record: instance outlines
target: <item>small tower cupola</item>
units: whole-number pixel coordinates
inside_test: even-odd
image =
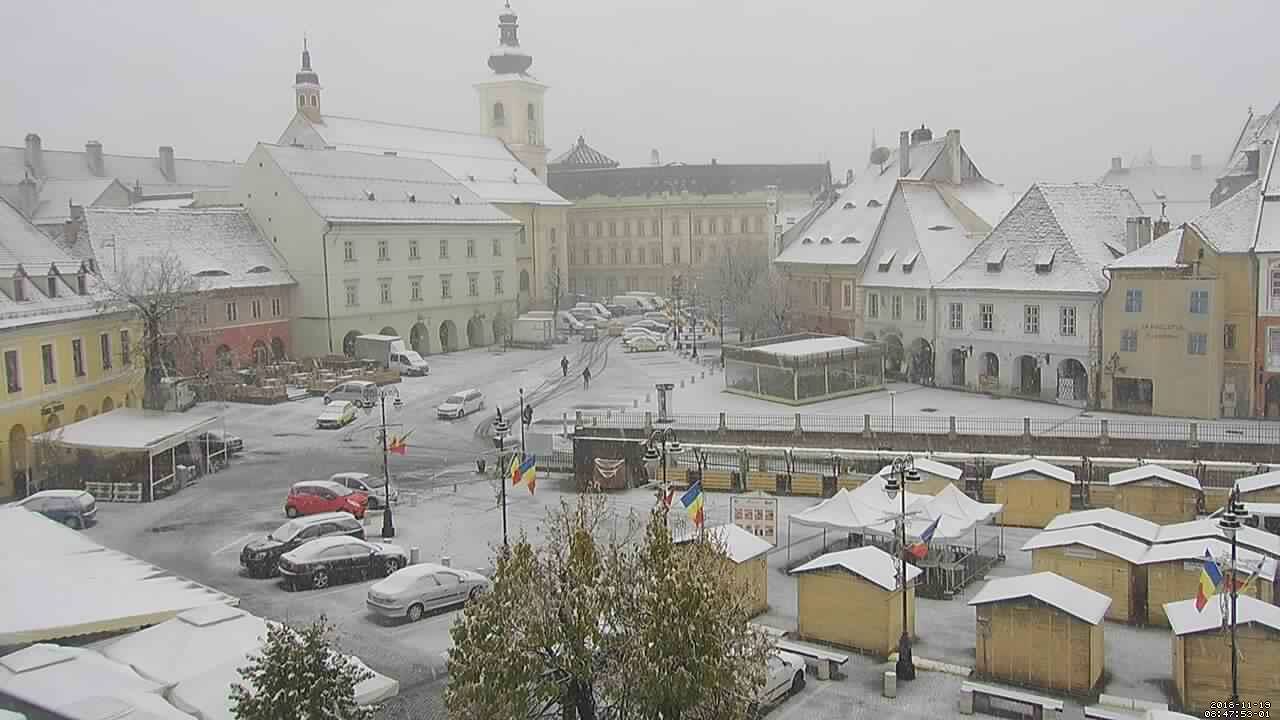
[[[498,49],[491,54],[488,60],[488,65],[496,74],[507,74],[526,75],[533,62],[533,57],[520,49],[518,37],[518,16],[511,8],[509,0],[499,18],[500,41]]]
[[[317,123],[322,122],[320,107],[320,92],[321,88],[317,73],[312,69],[310,55],[307,43],[304,37],[304,48],[302,52],[302,62],[300,70],[295,74],[295,107],[312,121]]]

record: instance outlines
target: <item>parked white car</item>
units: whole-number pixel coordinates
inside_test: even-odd
[[[457,419],[483,408],[485,404],[482,393],[476,389],[468,389],[453,394],[437,407],[437,417],[448,419]]]
[[[416,622],[429,610],[454,605],[473,600],[490,588],[490,580],[479,573],[430,563],[407,566],[373,585],[367,594],[367,607],[373,612],[384,617],[403,618]]]
[[[651,352],[668,349],[668,343],[664,340],[641,336],[634,336],[629,342],[624,343],[624,348],[629,352]]]
[[[795,654],[777,650],[775,654],[771,654],[766,662],[766,679],[757,696],[757,701],[762,705],[769,705],[777,703],[798,692],[805,686],[805,663],[803,658]]]
[[[388,503],[387,498],[388,492],[384,478],[380,476],[373,476],[368,473],[360,472],[340,472],[332,475],[328,480],[342,485],[352,490],[365,493],[368,498],[368,508],[372,510],[383,509]],[[392,483],[389,488],[390,504],[398,503],[398,489]]]

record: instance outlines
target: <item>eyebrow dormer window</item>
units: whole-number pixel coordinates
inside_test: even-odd
[[[54,275],[49,275],[47,279],[48,296],[53,298],[58,296],[57,283],[57,277]]]

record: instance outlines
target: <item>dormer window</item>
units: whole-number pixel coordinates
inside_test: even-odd
[[[843,244],[855,244],[859,242],[854,236],[850,235],[843,238],[841,242]]]
[[[1045,274],[1050,272],[1056,255],[1056,248],[1047,247],[1041,249],[1037,254],[1035,261],[1035,269],[1037,273]]]
[[[58,283],[56,275],[50,274],[47,279],[47,285],[48,295],[50,298],[54,298],[58,297],[58,291],[57,287]]]
[[[882,203],[875,199],[870,199],[867,204],[868,207],[877,208],[882,206]]]
[[[266,273],[270,272],[270,268],[262,265],[258,265],[250,268],[247,272],[253,274]]]
[[[896,255],[896,250],[887,250],[881,257],[878,262],[878,270],[881,272],[888,272],[892,265],[894,258]]]
[[[855,207],[854,203],[850,202],[845,202],[843,205],[843,209],[848,210],[854,209]]]
[[[1000,247],[992,250],[988,255],[986,259],[987,270],[990,272],[998,272],[1002,270],[1003,265],[1007,251],[1007,247]]]
[[[831,244],[832,242],[831,238],[829,236],[825,236],[821,238],[820,244],[827,245]]]
[[[942,224],[938,224],[927,228],[931,231],[939,232],[946,231],[953,229],[952,226]]]
[[[806,237],[802,239],[802,244],[806,245],[813,244],[813,238],[811,237]]]
[[[82,270],[77,276],[77,293],[80,295],[87,295],[87,274]]]
[[[913,269],[919,254],[919,251],[914,251],[904,258],[902,264],[902,269],[903,273],[910,273]]]
[[[231,275],[227,271],[218,269],[208,269],[195,272],[193,276],[202,278],[211,277],[223,277]]]
[[[26,278],[25,273],[20,271],[14,275],[14,299],[18,302],[22,302],[27,301],[25,284]]]

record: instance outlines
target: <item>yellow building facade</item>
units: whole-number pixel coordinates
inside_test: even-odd
[[[1203,215],[1110,265],[1111,283],[1103,302],[1101,403],[1104,409],[1154,415],[1207,418],[1249,416],[1255,371],[1256,275],[1249,252],[1259,199],[1255,184]]]

